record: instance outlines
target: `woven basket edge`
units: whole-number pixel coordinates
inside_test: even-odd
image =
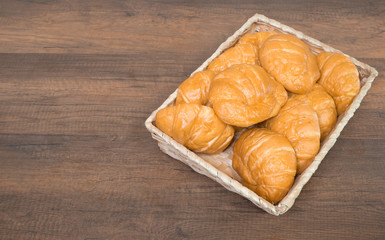
[[[298,37],[303,40],[319,47],[326,51],[342,53],[351,60],[356,65],[370,72],[370,76],[368,77],[366,82],[360,91],[361,97],[357,95],[353,102],[343,117],[343,121],[340,122],[332,134],[335,134],[333,138],[329,138],[327,142],[322,148],[313,162],[300,176],[296,186],[290,190],[294,190],[289,196],[289,194],[277,205],[268,204],[272,206],[261,206],[255,202],[254,197],[256,196],[261,200],[266,201],[239,183],[238,182],[240,190],[236,191],[230,189],[221,183],[216,181],[230,191],[235,192],[249,200],[259,207],[273,215],[280,215],[288,211],[293,205],[296,199],[304,186],[315,172],[325,156],[335,143],[342,130],[353,116],[355,112],[371,87],[373,81],[378,75],[377,70],[369,65],[358,60],[332,47],[306,35],[300,31],[294,29],[275,20],[260,14],[255,14],[250,18],[232,35],[225,40],[210,57],[197,68],[191,75],[206,68],[209,63],[226,49],[231,47],[231,42],[248,30],[254,23],[261,21]],[[162,105],[152,112],[145,122],[146,127],[151,133],[162,132],[151,123],[154,121],[156,113],[161,109],[165,107],[173,101],[176,97],[177,89],[164,101]],[[193,154],[203,162],[203,165],[208,164],[208,168],[213,168],[226,179],[227,178],[232,179],[232,178],[221,172],[198,156],[190,150],[185,149]],[[173,144],[175,142],[172,138],[169,143],[173,148],[177,147]],[[192,155],[187,153],[186,153],[186,155]],[[177,150],[180,151],[178,146]]]

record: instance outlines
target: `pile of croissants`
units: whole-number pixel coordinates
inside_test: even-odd
[[[242,179],[242,184],[273,204],[278,203],[287,193],[291,187],[297,174],[301,174],[312,162],[319,151],[320,143],[336,125],[337,117],[347,109],[360,89],[359,73],[355,65],[347,57],[340,53],[322,52],[317,55],[312,52],[307,44],[294,35],[268,32],[258,32],[244,35],[235,46],[229,48],[211,62],[206,70],[197,72],[179,86],[175,105],[162,109],[157,113],[155,123],[158,128],[178,142],[193,151],[210,154],[216,154],[227,148],[233,140],[234,132],[245,128],[233,146],[232,166]]]

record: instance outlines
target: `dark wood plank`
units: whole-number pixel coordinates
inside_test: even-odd
[[[256,13],[264,14],[306,33],[347,53],[359,57],[366,57],[368,53],[372,57],[383,57],[380,51],[375,50],[385,48],[383,27],[385,23],[383,16],[385,12],[384,4],[381,0],[358,1],[351,1],[347,4],[340,1],[313,1],[299,0],[289,3],[282,1],[260,1],[248,0],[240,2],[236,1],[201,0],[197,1],[130,1],[114,0],[110,1],[92,0],[74,0],[70,1],[2,1],[0,5],[1,41],[0,52],[37,53],[121,53],[146,52],[156,53],[160,51],[166,51],[172,54],[178,54],[182,53],[196,57],[202,55],[205,59],[221,43],[250,17]]]
[[[254,1],[183,1],[0,1],[0,147],[0,239],[253,239],[257,238],[278,239],[383,239],[385,235],[385,148],[385,95],[384,4],[380,1],[352,1],[348,4],[340,1],[262,1],[258,3]],[[144,120],[204,60],[249,17],[257,12],[278,20],[331,45],[375,67],[380,73],[372,88],[330,152],[288,213],[279,217],[269,215],[238,195],[230,192],[208,178],[196,173],[186,166],[162,153],[144,127]]]

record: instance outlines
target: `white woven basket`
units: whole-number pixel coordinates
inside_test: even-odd
[[[358,107],[370,88],[373,81],[378,74],[375,69],[345,54],[357,67],[360,74],[361,90],[345,113],[339,116],[335,127],[328,136],[321,144],[320,150],[313,162],[301,175],[297,176],[292,187],[284,199],[276,205],[271,204],[252,191],[245,187],[240,182],[240,178],[231,167],[232,149],[232,145],[220,154],[212,155],[194,153],[161,131],[154,125],[155,115],[161,109],[174,104],[178,90],[174,91],[162,105],[149,116],[145,123],[146,127],[151,133],[153,138],[156,139],[161,150],[172,157],[181,161],[186,164],[199,173],[209,177],[223,186],[227,189],[240,195],[248,199],[256,205],[269,213],[277,216],[286,212],[293,206],[295,200],[301,191],[303,187],[308,181],[328,152],[335,143],[341,132]],[[274,20],[258,14],[254,14],[245,24],[223,43],[219,47],[210,58],[209,58],[198,68],[192,74],[205,69],[211,61],[227,49],[233,46],[244,34],[262,31],[272,31],[293,34],[308,44],[313,52],[318,53],[322,51],[337,52],[342,52],[305,35],[301,32],[295,30]]]

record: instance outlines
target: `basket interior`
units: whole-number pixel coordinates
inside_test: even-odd
[[[212,155],[200,153],[195,153],[199,156],[205,161],[209,163],[216,168],[235,180],[239,181],[241,180],[240,176],[236,173],[232,167],[232,157],[233,151],[232,151],[235,140],[237,139],[241,132],[236,133],[232,143],[224,152],[217,154]],[[252,24],[249,30],[244,32],[244,34],[237,37],[233,44],[228,47],[229,48],[236,44],[237,41],[245,34],[249,33],[253,33],[261,31],[270,31],[278,33],[287,33],[282,30],[263,22],[258,22]],[[356,66],[359,72],[361,87],[366,83],[366,81],[370,75],[370,71],[359,66]],[[306,40],[304,40],[309,46],[314,53],[317,54],[325,50],[320,46],[318,46]],[[168,106],[175,106],[175,99],[174,99]],[[343,114],[339,116],[336,126],[337,126],[339,121],[343,118]],[[321,147],[326,140],[327,142],[327,138],[321,142]],[[181,83],[185,80],[182,78]],[[333,129],[329,135],[333,132]],[[155,125],[153,121],[154,127]]]
[[[364,91],[361,95],[361,99],[357,99],[354,109],[349,109],[343,114],[339,115],[336,125],[326,138],[321,143],[320,152],[316,157],[314,161],[311,165],[314,165],[310,171],[310,165],[301,175],[297,176],[291,189],[283,200],[275,206],[266,202],[262,203],[268,208],[261,207],[267,211],[275,215],[281,214],[289,209],[293,204],[295,199],[303,187],[317,168],[329,149],[333,146],[336,139],[343,128],[351,117],[371,85],[363,88],[367,83],[369,79],[373,80],[377,73],[374,69],[348,56],[355,64],[359,72],[361,87],[361,92]],[[216,52],[192,74],[198,71],[205,69],[211,60],[227,49],[233,46],[244,34],[262,31],[271,31],[279,33],[287,33],[296,35],[309,45],[310,49],[316,54],[324,51],[341,52],[310,38],[300,38],[304,35],[286,26],[283,28],[277,27],[277,22],[272,20],[272,24],[268,21],[263,20],[267,17],[261,19],[256,19],[247,26],[244,25],[241,32],[237,32],[225,42],[225,47],[221,49],[222,44]],[[209,164],[222,174],[224,174],[236,182],[240,183],[241,179],[232,167],[232,153],[233,145],[241,132],[237,132],[234,137],[232,144],[222,153],[211,155],[199,153],[195,153],[200,159]],[[156,128],[154,123],[155,115],[158,110],[167,106],[175,105],[176,90],[164,103],[159,109],[153,112],[149,119],[154,128]],[[252,199],[259,199],[259,201],[265,201],[254,193],[249,190],[246,195],[236,191],[257,205],[260,205]],[[183,148],[187,151],[184,155],[195,154],[185,148],[171,139],[172,145]],[[158,136],[157,132],[152,132],[153,136],[160,142],[163,136]],[[197,171],[210,177],[217,181],[217,179],[196,169],[190,164],[185,162]],[[234,189],[221,183],[229,190],[234,191]],[[250,193],[256,195],[250,197]],[[278,208],[280,207],[284,207],[283,210]],[[334,139],[329,139],[331,135]],[[185,80],[182,78],[181,83]]]

